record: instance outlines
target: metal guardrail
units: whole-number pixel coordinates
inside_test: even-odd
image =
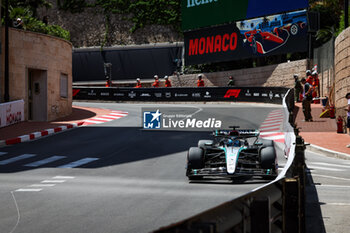
[[[286,166],[275,180],[240,197],[225,203],[177,223],[159,229],[153,232],[160,233],[168,232],[171,233],[200,233],[232,232],[239,233],[273,233],[277,232],[290,233],[305,233],[305,157],[304,153],[305,149],[305,145],[303,140],[298,134],[298,129],[295,129],[292,119],[294,104],[293,89],[290,89],[286,94],[283,100],[283,104],[289,117],[288,118],[288,126],[293,131],[286,133],[287,150],[286,151],[288,158]]]

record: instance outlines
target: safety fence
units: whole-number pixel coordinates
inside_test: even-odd
[[[73,99],[80,100],[98,100],[121,101],[231,101],[254,102],[276,103],[281,104],[285,94],[288,89],[280,87],[203,87],[193,88],[189,87],[175,88],[125,88],[103,87],[73,87]]]
[[[248,193],[242,196],[201,213],[197,215],[158,230],[154,231],[158,233],[165,232],[206,232],[210,233],[219,232],[256,233],[270,233],[274,232],[295,233],[305,233],[305,159],[304,155],[305,145],[303,140],[298,134],[298,130],[294,128],[292,110],[294,106],[293,97],[293,88],[286,93],[283,100],[283,104],[286,114],[285,123],[288,128],[285,134],[286,144],[285,154],[288,158],[286,165],[275,180]]]

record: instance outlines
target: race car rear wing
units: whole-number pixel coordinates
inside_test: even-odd
[[[221,137],[219,136],[226,137],[224,136],[231,137],[229,136],[236,137],[248,138],[251,137],[258,137],[260,133],[260,131],[255,129],[242,129],[238,130],[234,129],[235,130],[215,130],[213,133],[214,137],[215,136]]]

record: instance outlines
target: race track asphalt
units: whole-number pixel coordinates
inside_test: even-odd
[[[186,152],[190,146],[196,146],[198,140],[210,138],[209,132],[191,131],[149,131],[141,129],[141,107],[177,107],[211,116],[219,116],[229,124],[239,125],[243,128],[258,128],[270,112],[281,107],[277,105],[251,104],[176,104],[160,105],[78,102],[74,105],[128,111],[128,116],[111,122],[83,127],[38,140],[0,148],[0,232],[34,232],[38,233],[45,232],[148,232],[181,220],[242,195],[267,182],[259,180],[248,180],[242,183],[235,183],[225,180],[213,180],[205,182],[189,182],[185,176]],[[28,166],[28,164],[49,158],[53,161],[42,166]],[[279,160],[283,166],[285,160],[279,150]],[[87,162],[74,168],[72,162]],[[11,159],[22,155],[26,158],[15,161]],[[6,160],[12,163],[1,162]]]

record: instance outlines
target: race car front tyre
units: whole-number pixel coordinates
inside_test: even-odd
[[[208,148],[209,146],[210,148],[213,143],[213,140],[199,140],[198,143],[198,147],[204,149]]]
[[[261,166],[263,169],[271,169],[274,171],[275,171],[276,153],[274,147],[268,146],[270,147],[265,147],[261,148],[259,152],[260,156],[260,160]]]
[[[202,176],[192,175],[191,174],[192,170],[195,169],[200,169],[204,167],[204,153],[203,149],[196,147],[191,147],[188,152],[187,157],[187,169],[186,176],[188,176],[188,179],[191,180],[197,180],[202,179]]]
[[[200,169],[204,167],[204,153],[203,149],[196,147],[191,147],[188,152],[188,164],[187,164],[189,169]]]

